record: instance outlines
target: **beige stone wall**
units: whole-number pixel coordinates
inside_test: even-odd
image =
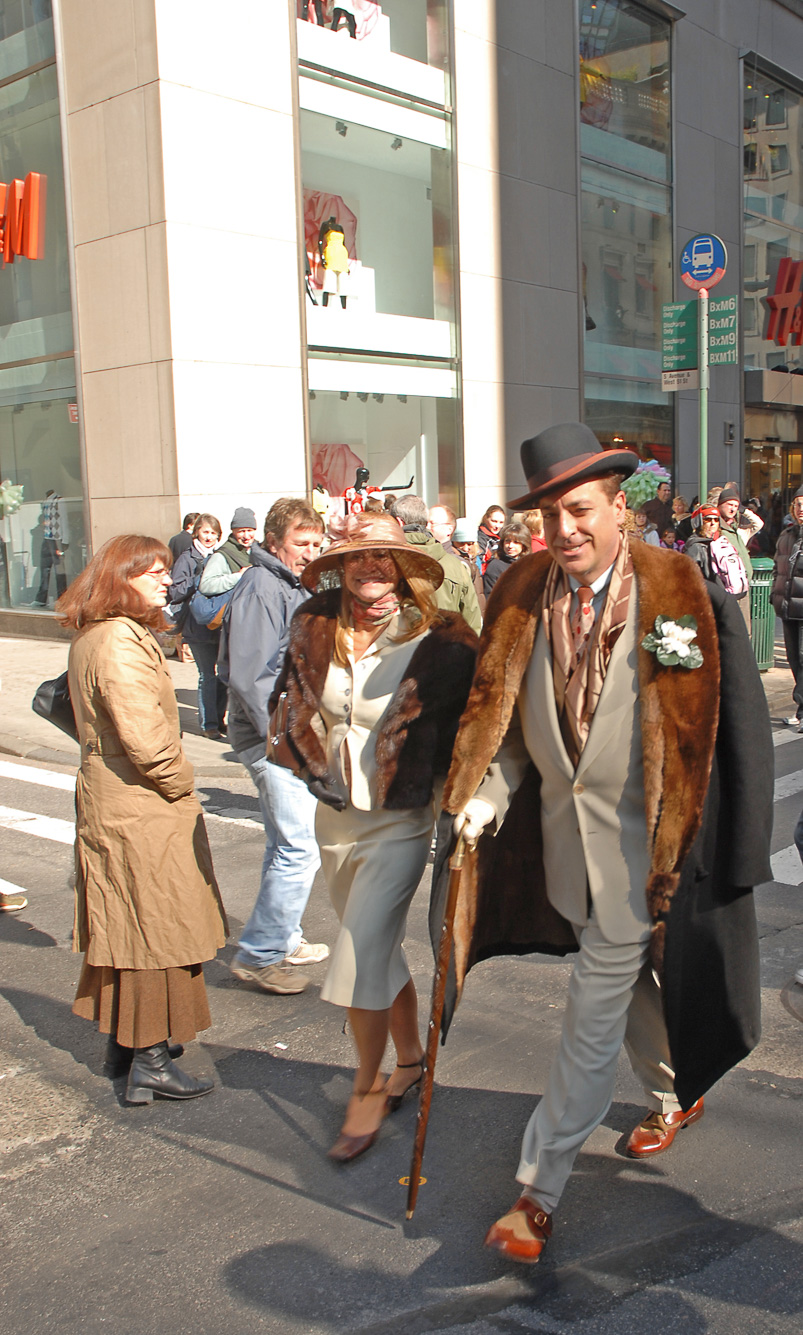
[[[60,17],[75,254],[76,290],[92,544],[126,529],[148,530],[165,537],[177,530],[183,509],[210,509],[226,526],[237,504],[251,504],[260,516],[281,492],[306,490],[292,91],[291,15],[287,0],[243,0],[230,12],[211,0],[61,0]]]
[[[564,145],[577,116],[576,55],[571,7],[563,0],[455,0],[456,122],[466,500],[466,514],[477,519],[491,502],[504,502],[524,491],[519,451],[520,441],[553,423],[578,418],[580,410],[580,370],[577,242],[576,155],[555,151],[555,143]]]

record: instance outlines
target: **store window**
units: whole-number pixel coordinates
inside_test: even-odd
[[[18,1],[0,5],[0,68],[8,81],[0,86],[0,179],[8,187],[36,175],[42,204],[41,257],[31,258],[21,245],[22,228],[17,228],[17,251],[0,269],[0,480],[4,484],[0,505],[0,607],[50,609],[58,595],[86,561],[83,504],[60,124],[50,4]],[[4,236],[15,226],[6,202]],[[19,218],[31,218],[23,202]],[[24,68],[33,57],[39,68]]]
[[[748,490],[760,500],[770,544],[774,544],[801,478],[801,443],[803,439],[803,408],[780,409],[783,399],[797,400],[797,379],[789,389],[789,376],[803,376],[803,183],[798,165],[803,122],[803,98],[798,91],[785,87],[751,61],[744,68],[745,126],[750,113],[750,171],[746,166],[744,188],[744,252],[755,257],[744,278],[744,346],[746,375],[745,437],[745,468]]]
[[[448,7],[442,0],[404,0],[380,4],[357,0],[347,7],[354,22],[346,22],[337,3],[298,4],[299,100],[307,297],[306,312],[310,398],[310,450],[312,478],[336,499],[353,484],[357,469],[368,469],[370,486],[407,489],[407,482],[427,500],[458,502],[461,491],[458,397],[459,369],[455,309],[455,244]]]
[[[754,67],[745,67],[745,101],[754,109],[750,148],[754,151],[753,170],[745,172],[744,196],[745,255],[752,259],[745,271],[745,296],[753,299],[757,306],[757,318],[752,329],[745,328],[745,353],[757,369],[786,368],[791,372],[803,370],[803,298],[786,318],[772,311],[779,288],[785,291],[799,287],[797,266],[803,261],[803,179],[799,170],[792,170],[792,163],[798,161],[803,132],[803,98],[799,92],[783,87]]]
[[[654,458],[672,468],[674,422],[672,396],[661,391],[661,306],[672,299],[670,28],[668,21],[626,0],[609,0],[604,5],[580,0],[581,224],[585,321],[585,418],[605,446],[634,448],[643,459]]]
[[[0,7],[0,79],[5,79],[54,58],[55,51],[51,0],[4,0]]]

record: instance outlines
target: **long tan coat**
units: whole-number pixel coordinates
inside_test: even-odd
[[[88,964],[130,969],[162,969],[208,961],[224,943],[228,928],[213,868],[201,807],[195,795],[193,769],[182,750],[175,692],[162,651],[150,631],[129,618],[119,617],[83,627],[76,635],[69,654],[69,683],[82,750],[76,793],[76,904],[73,949],[85,952]]]

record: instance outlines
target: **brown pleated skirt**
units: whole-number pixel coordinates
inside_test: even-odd
[[[113,1035],[121,1045],[131,1048],[149,1047],[170,1037],[179,1044],[195,1040],[197,1032],[211,1027],[211,1020],[201,964],[155,970],[118,969],[110,966],[93,966],[84,961],[72,1010],[77,1016],[98,1022],[100,1032]]]

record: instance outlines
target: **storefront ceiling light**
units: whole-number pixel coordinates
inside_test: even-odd
[[[397,136],[391,143],[390,147],[393,151],[400,149],[403,145],[403,140]]]
[[[348,127],[346,123],[338,120],[335,124],[335,131],[341,136],[345,138],[348,132]]]
[[[445,149],[448,145],[448,128],[443,112],[425,112],[314,80],[303,76],[299,78],[299,101],[302,110],[314,112],[351,125],[361,125],[433,147]]]
[[[308,377],[310,385],[318,393],[326,391],[339,393],[341,398],[347,398],[349,390],[354,393],[363,392],[449,399],[457,396],[457,372],[447,367],[425,367],[361,361],[353,362],[338,358],[328,359],[312,357],[308,359]]]

